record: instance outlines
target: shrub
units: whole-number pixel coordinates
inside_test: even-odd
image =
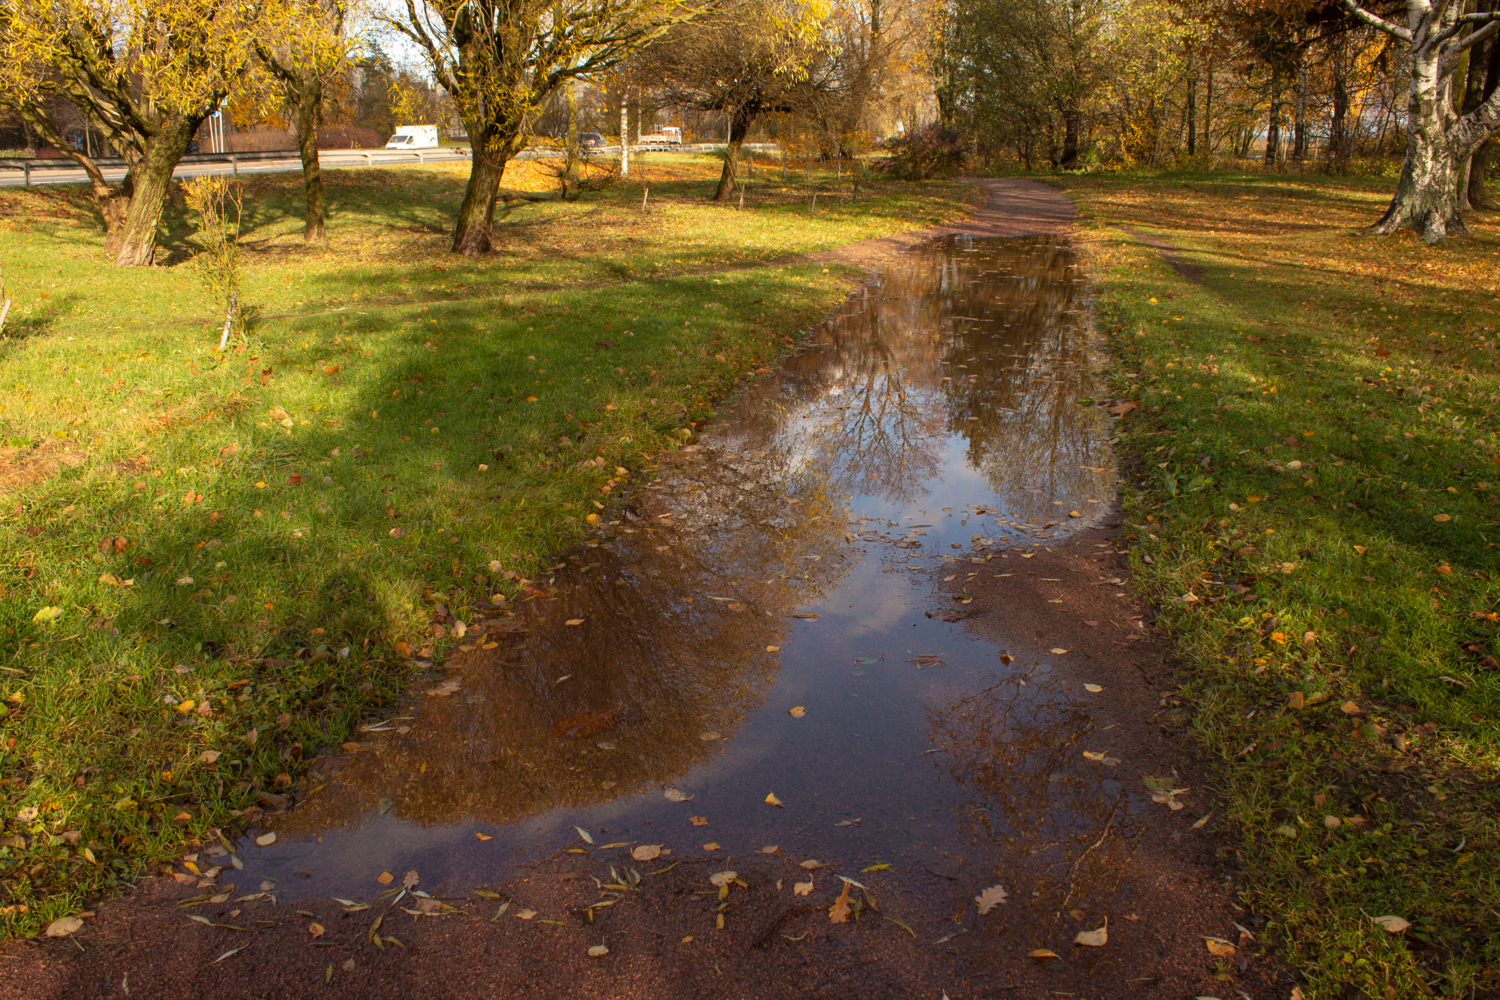
[[[957,133],[935,123],[886,141],[884,147],[889,155],[884,166],[891,175],[906,180],[919,180],[950,176],[963,168],[965,153]]]

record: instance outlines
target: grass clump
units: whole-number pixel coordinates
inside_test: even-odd
[[[961,185],[890,185],[808,217],[797,189],[753,188],[744,212],[704,203],[717,173],[707,159],[657,156],[644,164],[655,211],[642,215],[638,188],[623,184],[569,203],[513,204],[498,231],[502,252],[475,262],[450,255],[446,230],[464,175],[444,166],[326,173],[332,218],[327,245],[303,245],[297,175],[248,180],[236,239],[244,342],[217,352],[224,301],[199,289],[185,208],[175,205],[156,269],[113,269],[83,194],[65,188],[0,193],[0,251],[16,303],[0,353],[0,816],[0,921],[9,934],[27,933],[186,847],[212,841],[263,793],[287,787],[320,748],[344,741],[359,718],[402,692],[423,653],[441,657],[453,622],[528,578],[544,581],[553,556],[579,539],[588,515],[608,516],[611,493],[651,456],[674,446],[722,400],[841,298],[847,277],[789,257],[962,214],[971,194]],[[524,164],[507,179],[527,183]]]
[[[1364,230],[1390,196],[1389,180],[1181,175],[1069,178],[1101,295],[1101,322],[1119,358],[1115,394],[1140,406],[1124,418],[1126,533],[1138,582],[1161,607],[1161,622],[1176,638],[1186,680],[1181,690],[1164,693],[1163,708],[1194,734],[1215,764],[1242,864],[1244,902],[1269,920],[1266,933],[1283,957],[1307,973],[1312,996],[1351,986],[1371,997],[1458,995],[1499,987],[1500,851],[1500,631],[1496,541],[1500,541],[1500,432],[1496,276],[1500,247],[1490,218],[1475,218],[1476,239],[1430,250],[1408,234],[1379,238]],[[1372,920],[1389,914],[1412,922],[1405,934],[1389,934]],[[1176,268],[1143,241],[1175,248]]]

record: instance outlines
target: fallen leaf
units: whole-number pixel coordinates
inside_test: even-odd
[[[997,884],[984,890],[974,898],[980,915],[987,914],[996,906],[1007,901],[1008,891],[1001,885]]]
[[[403,887],[408,890],[414,889],[419,883],[419,875],[417,871],[411,870],[406,873],[403,877],[402,882]]]
[[[720,845],[715,842],[711,842],[700,845],[705,852],[712,852],[720,850]]]
[[[51,606],[41,608],[33,617],[33,621],[37,623],[48,623],[60,617],[64,612],[61,607]]]
[[[1093,761],[1103,761],[1107,755],[1103,752],[1097,752],[1083,751],[1083,756],[1087,759]]]
[[[393,881],[395,877],[393,873],[389,871],[383,871],[377,876],[376,881],[382,885],[388,885]]]
[[[1104,690],[1102,686],[1090,683],[1085,683],[1083,686],[1088,693],[1099,693]]]
[[[586,843],[591,845],[595,843],[595,842],[590,834],[580,826],[575,825],[574,829],[577,831],[581,839]]]
[[[1199,829],[1208,823],[1213,814],[1211,813],[1205,815],[1192,824],[1191,829]]]
[[[1349,715],[1357,715],[1363,713],[1360,707],[1355,701],[1347,701],[1340,707],[1340,711],[1344,714]]]
[[[794,883],[794,895],[799,896],[807,896],[814,890],[814,881],[808,881],[806,882],[798,882]]]
[[[707,817],[701,816],[690,816],[690,822],[693,826],[698,827],[709,825],[709,821]]]
[[[322,937],[325,932],[325,928],[317,922],[313,922],[308,926],[308,931],[312,938],[315,939]]]
[[[1074,941],[1075,945],[1090,947],[1102,947],[1108,942],[1107,925],[1107,917],[1104,925],[1097,929],[1092,931],[1079,932],[1075,937]]]
[[[727,870],[713,874],[709,880],[711,884],[719,888],[725,887],[738,878],[737,872]]]
[[[583,624],[584,619],[578,618],[580,619],[572,619],[566,620],[565,624],[568,626],[575,626]]]
[[[1059,959],[1057,954],[1047,949],[1034,949],[1028,953],[1028,957],[1036,960]]]
[[[691,801],[695,796],[689,795],[674,787],[670,786],[664,789],[664,796],[667,801],[678,803]]]
[[[1402,933],[1410,927],[1410,922],[1402,917],[1394,915],[1386,915],[1372,918],[1372,922],[1380,926],[1389,933],[1394,934]]]
[[[845,879],[842,891],[828,912],[832,923],[845,923],[851,910],[849,898],[851,883]]]
[[[1452,520],[1451,515],[1445,514],[1439,514],[1434,516],[1433,520],[1438,523],[1445,523]]]
[[[537,915],[537,911],[527,908],[529,909],[522,909],[515,914],[516,918],[524,920],[531,920]]]
[[[699,740],[706,742],[716,741],[722,739],[722,735],[716,731],[707,731],[699,735]]]
[[[764,801],[768,805],[775,807],[783,807],[783,803],[772,793],[768,793]]]
[[[1355,545],[1353,547],[1357,554],[1361,556],[1365,555],[1368,550],[1367,546]]]
[[[600,944],[588,947],[587,954],[591,957],[602,957],[608,955],[610,950],[605,944]]]
[[[488,834],[477,831],[475,833],[475,837],[482,842],[485,842],[494,839],[494,835]]]
[[[1232,958],[1236,955],[1236,947],[1228,942],[1218,938],[1205,938],[1206,947],[1209,953],[1217,957]]]
[[[1055,655],[1061,655],[1066,654],[1069,650],[1062,648],[1058,647],[1054,647],[1049,650],[1049,652]]]
[[[810,870],[815,870],[824,866],[824,863],[815,859],[808,859],[799,863],[801,867]]]
[[[49,923],[45,930],[45,936],[53,938],[67,937],[81,929],[84,923],[82,919],[74,916],[64,916],[56,919]]]
[[[789,714],[795,718],[800,718],[804,717],[806,713],[806,709],[801,706],[796,706],[789,709]]]
[[[642,862],[652,861],[658,859],[663,854],[662,845],[640,845],[631,850],[631,854],[632,858],[637,861]]]
[[[277,839],[276,832],[269,832],[264,834],[260,835],[255,838],[255,842],[258,846],[265,847],[275,843]]]
[[[890,869],[891,865],[887,863],[878,863],[862,869],[863,872],[876,872]]]

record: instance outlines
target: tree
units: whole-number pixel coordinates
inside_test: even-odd
[[[347,0],[293,0],[282,9],[283,18],[274,31],[256,41],[256,52],[283,88],[287,105],[293,112],[303,172],[306,204],[304,238],[307,242],[324,239],[326,211],[316,135],[323,116],[325,90],[350,63],[351,41],[345,29],[349,14]]]
[[[730,125],[724,166],[713,200],[728,198],[735,180],[740,149],[754,121],[763,113],[791,110],[800,92],[808,88],[811,68],[819,55],[818,25],[827,11],[787,0],[732,0],[704,17],[678,25],[640,55],[639,77],[659,81],[662,98],[670,106],[726,113]]]
[[[1386,235],[1407,227],[1418,232],[1427,244],[1445,242],[1448,234],[1466,235],[1460,192],[1462,168],[1500,126],[1500,90],[1465,114],[1456,110],[1454,83],[1465,52],[1500,33],[1500,12],[1484,10],[1464,14],[1464,0],[1407,0],[1405,26],[1369,11],[1354,0],[1342,0],[1353,15],[1406,45],[1410,66],[1407,147],[1397,189],[1384,216],[1376,224],[1375,231]]]
[[[472,152],[470,175],[455,227],[453,250],[472,256],[491,250],[494,204],[507,162],[523,147],[531,121],[541,104],[568,81],[612,67],[671,27],[698,13],[684,0],[406,0],[404,16],[383,16],[385,23],[411,40],[424,54],[436,80],[451,95],[470,137]]]
[[[1460,110],[1465,114],[1472,113],[1494,94],[1500,84],[1500,37],[1492,37],[1475,45],[1471,50],[1464,97]],[[1492,135],[1472,154],[1467,165],[1467,181],[1461,181],[1460,207],[1465,208],[1494,208],[1486,188],[1488,160],[1497,142]],[[1489,12],[1500,8],[1500,3],[1495,0],[1481,0],[1480,8]]]
[[[40,136],[78,163],[87,172],[117,265],[150,265],[169,181],[198,127],[229,95],[247,85],[253,76],[252,56],[256,31],[277,0],[6,0],[0,10],[0,99],[20,112]],[[127,159],[127,175],[117,189],[108,183],[94,159],[65,140],[44,109],[48,97],[61,97],[71,104]]]

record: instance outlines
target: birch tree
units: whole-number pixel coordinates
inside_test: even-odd
[[[0,0],[0,100],[20,112],[40,136],[83,167],[105,223],[108,243],[117,266],[152,264],[166,193],[175,168],[201,123],[229,96],[252,81],[254,40],[261,21],[279,0]],[[105,140],[124,154],[128,174],[117,187],[108,183],[95,160],[66,141],[43,108],[48,98],[61,98],[76,107]]]
[[[698,12],[687,0],[405,0],[404,13],[383,18],[386,24],[412,41],[423,52],[435,79],[450,94],[467,129],[472,148],[471,171],[455,225],[453,250],[469,256],[490,251],[495,199],[508,161],[523,147],[540,104],[570,80],[611,68],[676,24],[689,19]]]
[[[1375,225],[1376,232],[1387,235],[1406,228],[1416,230],[1427,244],[1444,243],[1448,235],[1467,235],[1463,219],[1460,185],[1467,182],[1463,169],[1473,155],[1500,126],[1500,89],[1466,114],[1459,113],[1454,87],[1467,50],[1500,34],[1500,12],[1483,10],[1465,13],[1465,0],[1406,0],[1405,24],[1379,16],[1352,0],[1341,0],[1353,15],[1406,46],[1410,61],[1407,149],[1396,191],[1384,216]]]

